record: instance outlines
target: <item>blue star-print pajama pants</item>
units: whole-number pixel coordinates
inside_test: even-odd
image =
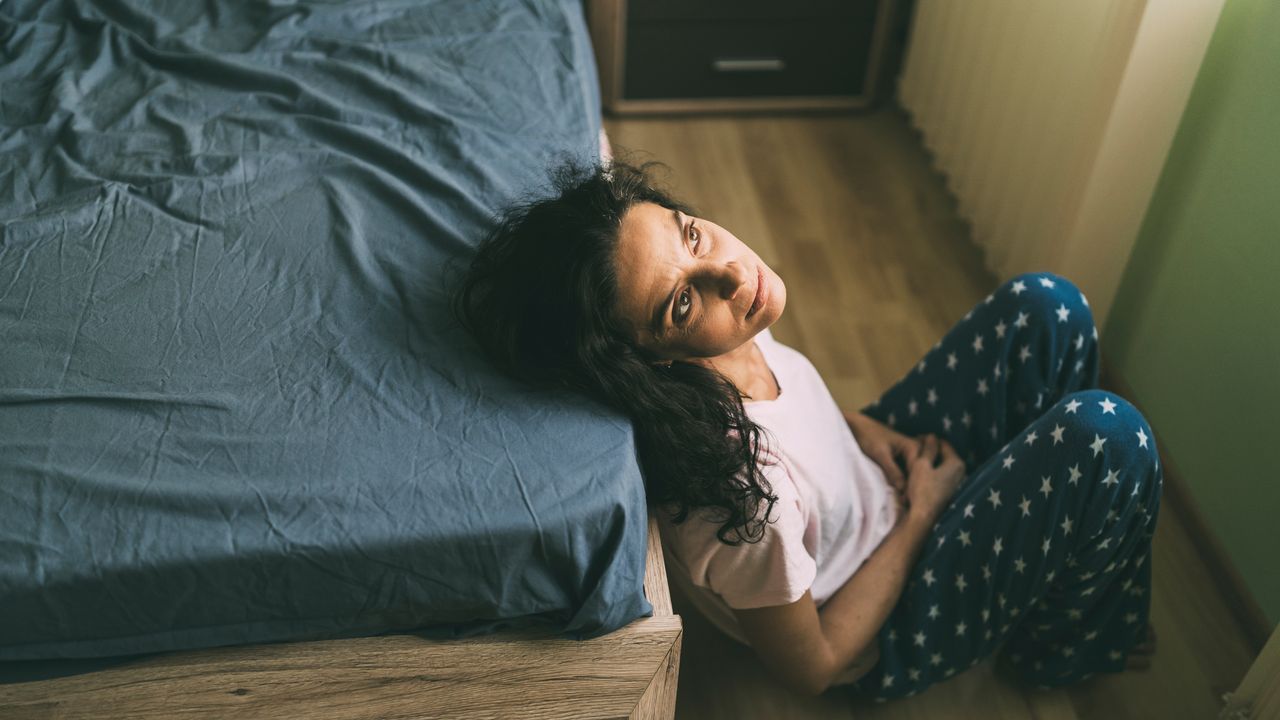
[[[1086,298],[1069,280],[1051,273],[1028,273],[1009,280],[969,312],[905,376],[862,412],[911,437],[931,433],[947,439],[966,462],[966,478],[936,523],[892,613],[879,632],[880,662],[854,684],[858,692],[881,700],[912,695],[1002,650],[1016,673],[1033,686],[1046,688],[1080,681],[1095,673],[1122,671],[1130,648],[1144,640],[1150,610],[1151,548],[1161,497],[1162,479],[1153,432],[1138,410],[1118,395],[1097,389],[1098,357],[1097,334]]]

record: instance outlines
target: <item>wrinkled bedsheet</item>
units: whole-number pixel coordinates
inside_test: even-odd
[[[497,375],[448,314],[446,288],[503,205],[546,182],[548,165],[564,157],[597,158],[600,122],[595,70],[578,1],[382,0],[375,2],[252,0],[7,0],[0,13],[0,659],[94,657],[242,643],[359,635],[411,629],[452,637],[537,622],[579,638],[602,635],[652,611],[642,592],[646,531],[643,489],[628,421],[584,399],[527,389]]]

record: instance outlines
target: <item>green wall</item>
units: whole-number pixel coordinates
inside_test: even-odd
[[[1280,4],[1269,0],[1227,0],[1121,283],[1100,344],[1108,363],[1129,385],[1165,451],[1273,625],[1280,620]]]

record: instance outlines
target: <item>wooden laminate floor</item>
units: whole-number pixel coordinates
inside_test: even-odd
[[[945,331],[1002,281],[986,271],[948,192],[902,110],[892,104],[860,115],[723,117],[605,120],[616,153],[634,161],[659,160],[671,167],[664,184],[705,216],[726,227],[754,249],[788,284],[788,306],[773,330],[778,339],[810,357],[843,408],[860,408],[908,371]],[[1247,639],[1218,594],[1179,515],[1166,503],[1162,507],[1154,548],[1152,621],[1160,639],[1150,670],[1095,677],[1069,689],[1043,691],[1022,687],[987,661],[912,698],[877,704],[838,688],[814,699],[795,696],[772,679],[750,650],[723,637],[677,595],[672,600],[686,627],[677,701],[677,717],[697,720],[769,718],[1036,718],[1040,719],[1215,718],[1223,691],[1234,689],[1253,659]]]

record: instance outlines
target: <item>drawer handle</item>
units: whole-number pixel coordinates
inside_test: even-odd
[[[717,59],[712,62],[713,69],[718,72],[746,72],[761,71],[776,72],[781,71],[785,68],[785,64],[780,58],[758,58],[754,59]]]

